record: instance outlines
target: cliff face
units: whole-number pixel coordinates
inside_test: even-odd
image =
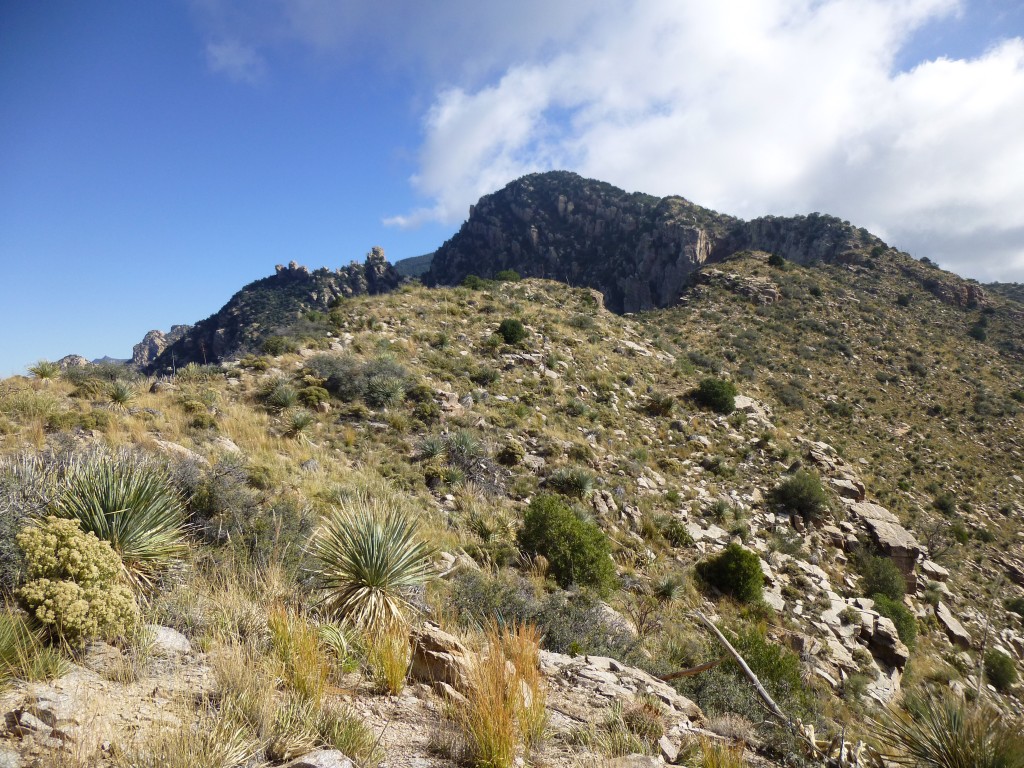
[[[609,184],[584,178],[569,172],[552,172],[524,177],[481,199],[470,211],[470,217],[457,234],[436,252],[429,271],[423,278],[428,284],[457,283],[469,273],[489,277],[504,269],[513,269],[524,276],[548,278],[600,289],[609,308],[617,312],[634,311],[674,303],[694,268],[707,261],[715,241],[734,220],[675,197],[662,199],[639,193],[628,193]]]
[[[403,279],[387,261],[382,249],[374,247],[362,264],[356,263],[334,270],[323,268],[312,271],[292,261],[288,266],[278,265],[274,275],[256,281],[242,288],[215,314],[191,327],[175,326],[171,332],[184,328],[177,338],[169,339],[159,332],[150,332],[135,349],[138,366],[147,373],[162,372],[194,362],[200,364],[211,363],[258,348],[267,337],[296,321],[306,311],[328,309],[336,300],[359,295],[384,293],[397,287]]]
[[[700,207],[680,197],[659,198],[639,193],[628,193],[609,184],[560,171],[528,175],[483,198],[470,209],[470,217],[456,235],[439,248],[424,279],[427,284],[455,284],[471,274],[492,278],[499,270],[512,269],[524,276],[551,278],[600,290],[609,309],[618,312],[631,312],[675,305],[701,266],[722,261],[741,251],[764,251],[804,265],[815,262],[872,265],[882,256],[896,260],[897,253],[868,231],[832,216],[817,214],[789,217],[770,216],[744,221]],[[912,267],[906,274],[918,282],[931,281],[929,290],[952,305],[969,306],[983,301],[981,290],[954,276],[937,277]],[[913,262],[903,254],[900,261]]]

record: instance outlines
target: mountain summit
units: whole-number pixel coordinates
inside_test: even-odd
[[[490,278],[502,270],[514,270],[525,276],[547,278],[600,289],[610,310],[632,312],[675,305],[701,265],[721,261],[741,251],[765,251],[801,265],[816,262],[858,264],[871,267],[885,258],[945,301],[965,306],[979,303],[983,296],[980,287],[951,275],[944,277],[935,270],[925,270],[866,230],[835,217],[816,213],[790,217],[767,216],[747,221],[706,209],[679,196],[657,197],[641,193],[629,193],[604,182],[584,178],[566,170],[527,175],[480,199],[459,231],[436,252],[424,280],[429,285],[458,283],[471,273]]]

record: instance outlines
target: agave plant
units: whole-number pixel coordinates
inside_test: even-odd
[[[324,606],[330,613],[367,631],[382,631],[404,621],[403,609],[409,606],[403,591],[422,583],[430,576],[432,548],[420,537],[418,527],[411,517],[393,501],[386,498],[357,495],[331,511],[323,520],[310,542],[310,552],[318,562],[324,595]]]
[[[83,531],[92,532],[100,539],[108,541],[122,559],[127,577],[136,587],[151,588],[160,570],[185,553],[185,514],[181,499],[160,467],[133,454],[121,453],[115,456],[96,454],[77,459],[68,466],[62,493],[51,502],[50,513],[59,517],[78,520]]]
[[[888,761],[900,765],[936,768],[1024,768],[1024,724],[981,708],[969,710],[964,702],[949,698],[942,700],[928,699],[918,702],[908,702],[913,713],[909,715],[891,709],[891,717],[872,722],[874,730],[885,744],[896,750],[898,754],[884,755]]]

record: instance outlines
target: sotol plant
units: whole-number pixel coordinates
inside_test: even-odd
[[[432,549],[421,537],[414,519],[391,499],[369,498],[360,494],[334,509],[324,519],[310,542],[310,552],[317,561],[324,594],[324,604],[329,611],[363,629],[376,628],[382,630],[404,621],[403,610],[408,605],[402,591],[423,583],[430,575]]]
[[[63,492],[51,503],[49,511],[55,516],[79,521],[82,529],[109,543],[122,560],[126,575],[135,586],[149,588],[162,569],[185,553],[185,514],[181,500],[162,469],[151,461],[123,451],[117,455],[95,454],[74,460],[67,469]]]

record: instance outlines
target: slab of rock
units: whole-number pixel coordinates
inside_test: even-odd
[[[840,497],[851,499],[858,502],[864,501],[865,491],[863,484],[856,483],[851,480],[844,478],[834,478],[829,481]]]
[[[328,750],[323,749],[308,753],[302,757],[285,764],[284,768],[354,768],[353,762],[339,750]]]
[[[891,558],[905,576],[913,573],[915,563],[922,549],[914,536],[905,529],[894,514],[879,505],[868,502],[858,502],[850,506],[850,511],[863,521],[876,544],[883,553]]]
[[[409,677],[415,681],[429,683],[439,682],[448,684],[457,690],[465,691],[468,683],[471,663],[469,650],[455,637],[431,622],[425,622],[411,633],[412,651]]]
[[[909,657],[909,649],[901,641],[895,626],[891,620],[882,616],[877,616],[874,629],[869,648],[874,656],[890,667],[903,670]]]
[[[921,568],[922,574],[932,581],[941,582],[946,582],[950,576],[950,572],[943,567],[927,559],[921,563]]]
[[[935,608],[935,614],[938,620],[943,627],[950,642],[955,645],[966,650],[970,648],[972,640],[971,636],[963,626],[953,615],[947,606],[941,600]]]

